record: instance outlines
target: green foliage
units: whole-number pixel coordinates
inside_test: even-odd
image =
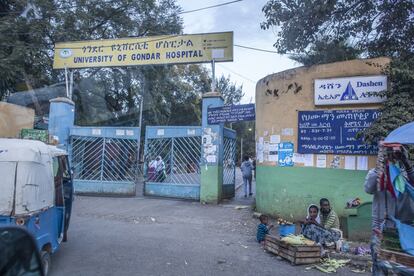
[[[232,83],[229,76],[226,78],[223,74],[220,78],[216,80],[216,90],[220,92],[225,100],[225,104],[235,104],[239,103],[244,94],[242,91],[242,86],[236,86],[236,84]]]
[[[365,56],[402,56],[411,55],[413,50],[412,43],[414,39],[414,2],[410,0],[382,1],[370,0],[318,0],[312,1],[290,0],[269,0],[263,8],[266,19],[261,25],[262,29],[276,28],[277,36],[275,47],[281,53],[301,54],[305,51],[311,50],[318,43],[329,43],[342,42],[360,52]]]
[[[255,121],[246,121],[244,122],[240,122],[234,123],[233,122],[232,127],[237,133],[237,160],[239,163],[244,155],[245,156],[255,157],[256,148],[255,139]],[[243,144],[243,155],[242,157],[241,149],[241,145]]]
[[[338,61],[339,60],[350,60],[358,58],[360,51],[357,50],[349,46],[344,42],[338,41],[328,42],[330,43],[318,41],[313,45],[309,47],[311,49],[300,54],[294,54],[290,55],[290,58],[301,63],[306,66],[312,66],[312,65],[329,63]]]
[[[384,138],[393,130],[408,122],[414,121],[414,56],[412,58],[405,60],[396,59],[391,63],[386,72],[389,77],[389,80],[391,84],[391,89],[387,93],[387,100],[382,108],[382,115],[370,128],[366,129],[363,135],[366,141],[370,143],[375,143]]]
[[[52,70],[53,48],[55,42],[130,37],[136,37],[171,34],[180,34],[182,30],[182,20],[178,14],[180,7],[172,0],[75,0],[71,1],[55,0],[5,0],[0,3],[0,77],[0,100],[11,93],[33,89],[65,81],[63,70]],[[135,126],[139,124],[139,109],[141,98],[144,102],[143,115],[143,125],[200,125],[201,94],[210,90],[211,78],[208,70],[200,65],[162,65],[160,66],[143,66],[116,68],[96,68],[77,70],[74,76],[74,84],[73,99],[76,105],[76,124],[81,125],[128,125]],[[228,102],[238,102],[242,96],[241,88],[231,84],[229,78],[221,78],[218,83]]]
[[[365,141],[372,144],[384,137],[392,130],[403,124],[414,120],[414,95],[413,91],[414,61],[414,1],[410,0],[381,1],[373,0],[317,0],[313,1],[287,0],[269,0],[263,8],[266,19],[260,26],[264,29],[275,28],[277,34],[275,46],[278,52],[282,54],[290,54],[292,58],[307,66],[317,64],[353,59],[358,57],[367,58],[386,56],[394,59],[387,71],[391,85],[390,89],[387,93],[387,100],[382,108],[383,114],[379,120],[363,133]]]

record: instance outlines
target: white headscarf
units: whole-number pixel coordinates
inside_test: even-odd
[[[320,223],[320,212],[319,207],[315,204],[310,204],[307,209],[307,215],[306,219],[309,219],[310,218],[310,214],[309,209],[314,206],[318,209],[318,213],[316,219],[314,220],[318,223]]]
[[[159,160],[156,160],[156,168],[157,171],[161,171],[165,169],[165,165],[163,160],[162,160],[161,156],[157,156],[157,158],[155,158]]]

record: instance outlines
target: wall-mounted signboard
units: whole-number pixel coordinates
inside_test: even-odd
[[[53,69],[74,68],[107,67],[122,66],[191,63],[211,62],[214,58],[215,62],[233,61],[233,32],[223,32],[221,33],[212,33],[188,35],[169,35],[161,36],[98,40],[56,43],[55,47]]]
[[[373,109],[365,109],[363,110],[342,110],[320,111],[298,111],[298,152],[303,154],[314,153],[329,154],[327,153],[336,154],[371,155],[377,154],[378,149],[376,145],[365,145],[362,140],[356,138],[356,134],[362,130],[368,127],[381,115],[380,111]]]
[[[314,83],[314,97],[315,105],[344,105],[381,103],[386,99],[387,81],[387,77],[384,75],[378,75],[374,76],[365,76],[341,78],[323,79],[316,79]]]
[[[220,107],[208,108],[207,116],[208,124],[216,124],[228,122],[246,121],[250,121],[255,120],[255,104],[244,104],[242,105],[229,105]]]

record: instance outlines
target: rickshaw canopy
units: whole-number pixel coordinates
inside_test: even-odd
[[[52,206],[54,202],[54,180],[53,157],[67,154],[66,152],[55,147],[47,145],[40,141],[16,139],[0,139],[0,173],[1,177],[0,182],[0,215],[18,215],[27,214],[33,212]]]

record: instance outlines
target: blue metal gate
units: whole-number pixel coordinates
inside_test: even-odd
[[[236,156],[236,132],[231,129],[224,128],[223,149],[224,149],[223,154],[223,181],[222,198],[231,198],[235,196],[235,190]]]
[[[144,170],[145,175],[144,194],[148,195],[190,199],[198,200],[200,197],[200,182],[201,174],[200,170],[201,148],[201,127],[171,126],[147,126],[145,137]]]
[[[70,129],[70,147],[71,165],[73,169],[74,177],[74,188],[76,193],[99,194],[130,195],[136,195],[136,184],[139,152],[140,132],[140,128],[120,127],[75,127]]]

